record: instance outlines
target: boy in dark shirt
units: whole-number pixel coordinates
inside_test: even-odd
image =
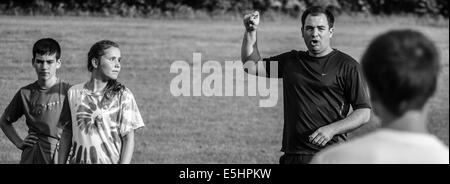
[[[59,43],[51,38],[45,38],[37,41],[33,47],[33,52],[32,65],[36,72],[38,80],[20,89],[19,90],[5,110],[0,119],[0,126],[4,133],[15,146],[22,151],[20,164],[47,164],[56,163],[57,159],[57,149],[62,129],[57,126],[60,116],[70,116],[70,114],[61,114],[61,110],[69,87],[69,84],[58,79],[55,71],[61,67],[61,51]],[[28,129],[28,135],[23,139],[17,134],[16,130],[12,124],[18,120],[21,116],[25,116],[26,122]]]

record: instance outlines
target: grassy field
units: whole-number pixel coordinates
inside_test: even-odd
[[[173,97],[170,92],[170,82],[177,75],[169,73],[170,64],[178,59],[192,63],[192,52],[202,52],[202,61],[213,60],[221,62],[239,60],[242,37],[244,32],[241,20],[231,21],[220,21],[204,20],[200,21],[105,18],[45,17],[0,17],[0,111],[3,111],[19,88],[35,80],[35,74],[31,66],[31,54],[32,44],[38,39],[44,37],[52,37],[61,42],[63,65],[58,73],[60,77],[73,84],[86,81],[89,76],[86,66],[87,51],[94,42],[103,39],[115,40],[120,44],[123,58],[122,69],[119,79],[133,91],[146,126],[137,133],[133,163],[277,163],[280,155],[283,121],[283,112],[281,80],[279,86],[279,100],[277,106],[269,108],[260,108],[257,103],[261,97]],[[436,42],[441,51],[442,70],[436,95],[429,103],[431,111],[429,130],[448,145],[449,141],[449,24],[438,27],[425,26],[411,21],[403,22],[396,19],[377,20],[375,24],[367,21],[342,20],[338,19],[332,44],[336,48],[349,54],[358,60],[371,39],[378,34],[390,29],[399,28],[413,28],[422,31]],[[293,19],[273,22],[261,22],[258,45],[263,56],[270,56],[294,49],[306,49],[300,34],[299,23]],[[0,163],[18,163],[21,154],[4,135],[0,132]],[[373,130],[378,125],[375,116],[371,122],[350,135],[352,138]],[[27,130],[23,118],[14,125],[19,129],[20,135],[24,136]]]

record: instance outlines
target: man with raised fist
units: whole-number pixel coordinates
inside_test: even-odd
[[[359,127],[370,120],[370,108],[371,108],[365,84],[361,76],[359,63],[348,55],[330,46],[330,40],[333,34],[334,16],[329,10],[318,6],[314,6],[307,9],[301,17],[302,26],[301,33],[308,50],[304,51],[294,50],[263,59],[258,51],[257,34],[260,18],[258,11],[244,16],[245,31],[241,51],[241,58],[246,67],[246,73],[266,77],[283,78],[284,124],[282,146],[281,151],[285,153],[279,159],[280,164],[304,164],[310,162],[315,153],[330,145],[346,140],[347,133]]]

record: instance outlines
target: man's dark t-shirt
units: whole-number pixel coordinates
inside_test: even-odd
[[[284,121],[283,138],[281,151],[286,153],[301,154],[314,154],[324,147],[312,144],[309,140],[309,136],[320,127],[336,122],[345,118],[350,110],[351,105],[353,109],[366,108],[370,108],[370,104],[364,81],[361,76],[359,63],[349,56],[335,49],[329,54],[322,57],[315,57],[309,56],[307,52],[294,50],[272,57],[263,59],[264,61],[278,61],[278,76],[268,76],[273,77],[283,78]],[[327,144],[327,146],[346,139],[346,134],[340,134],[334,136]],[[270,73],[270,66],[267,62],[266,67],[266,73]]]

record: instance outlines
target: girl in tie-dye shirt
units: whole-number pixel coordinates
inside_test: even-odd
[[[120,64],[121,54],[118,45],[112,41],[104,40],[94,44],[91,48],[88,54],[88,70],[92,73],[91,79],[87,82],[75,85],[68,90],[68,102],[63,111],[71,114],[71,119],[61,120],[60,124],[64,129],[60,144],[59,157],[59,163],[66,163],[69,156],[69,163],[130,163],[134,147],[134,130],[144,126],[144,124],[133,95],[131,91],[123,85],[116,81],[120,70]]]

